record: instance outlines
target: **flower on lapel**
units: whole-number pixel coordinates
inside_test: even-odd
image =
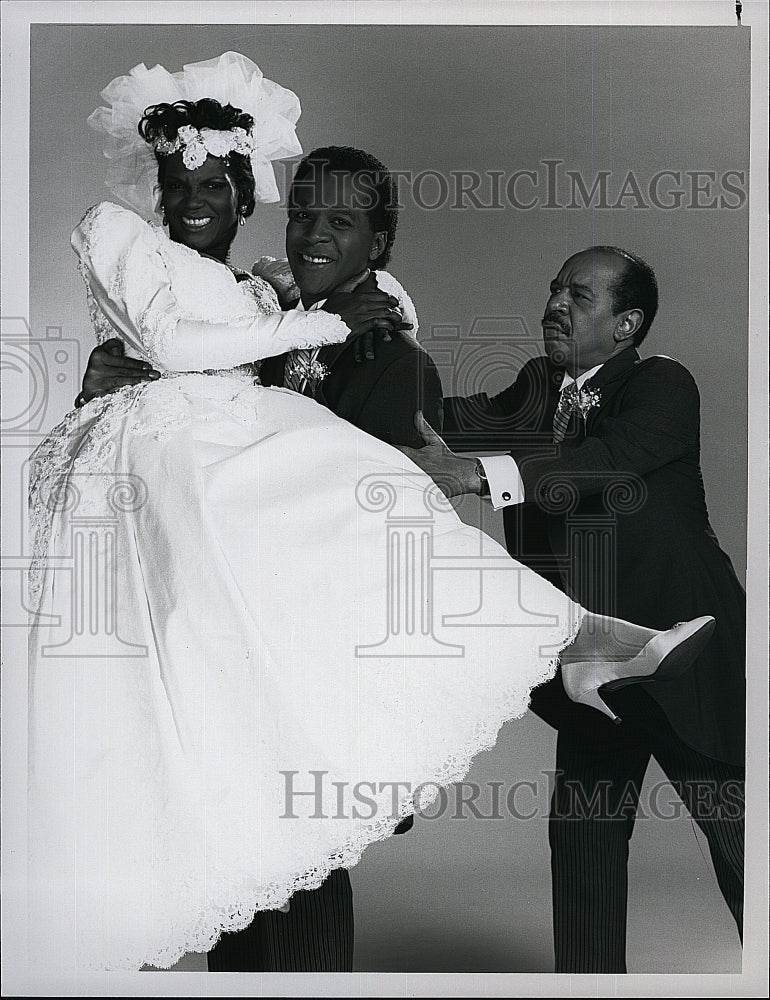
[[[599,406],[601,398],[601,394],[599,389],[589,389],[583,388],[578,392],[575,402],[575,409],[579,410],[585,423],[587,420],[588,415],[591,410]]]
[[[327,365],[315,358],[306,358],[301,355],[305,352],[298,352],[288,360],[288,375],[291,381],[299,383],[304,381],[310,390],[314,395],[318,386],[327,376],[330,370]]]

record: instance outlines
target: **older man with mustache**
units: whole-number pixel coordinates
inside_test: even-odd
[[[556,972],[626,972],[627,859],[642,782],[651,756],[655,757],[707,838],[720,888],[742,934],[743,892],[743,801],[745,701],[745,595],[709,524],[699,457],[699,393],[691,374],[678,362],[658,355],[641,360],[638,350],[657,312],[658,292],[654,271],[640,258],[616,247],[592,247],[567,259],[552,282],[542,322],[545,356],[526,363],[513,385],[491,398],[485,394],[444,400],[444,441],[417,415],[427,447],[403,450],[450,494],[475,493],[489,496],[496,508],[502,507],[509,552],[591,609],[659,629],[700,614],[714,614],[717,624],[713,638],[690,672],[674,680],[641,684],[606,695],[619,725],[567,700],[559,678],[533,692],[532,708],[558,730],[557,771],[550,823]],[[462,450],[506,450],[508,454],[478,460],[453,454],[446,444]]]

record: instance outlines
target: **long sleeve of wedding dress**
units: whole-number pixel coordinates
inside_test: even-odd
[[[148,223],[131,211],[106,201],[89,210],[72,235],[72,243],[96,306],[137,355],[148,358],[160,371],[199,371],[230,368],[297,348],[311,348],[344,341],[350,331],[338,316],[322,311],[265,314],[259,310],[253,295],[223,265],[169,239],[158,227]]]

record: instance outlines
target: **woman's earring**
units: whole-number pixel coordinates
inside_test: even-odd
[[[238,211],[238,222],[239,226],[245,225],[245,210],[241,207]]]
[[[167,226],[167,220],[166,215],[164,210],[162,214],[162,224],[163,226]]]

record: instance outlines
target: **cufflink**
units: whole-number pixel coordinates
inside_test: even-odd
[[[502,493],[502,500],[507,501],[511,500],[511,494],[506,491]]]

